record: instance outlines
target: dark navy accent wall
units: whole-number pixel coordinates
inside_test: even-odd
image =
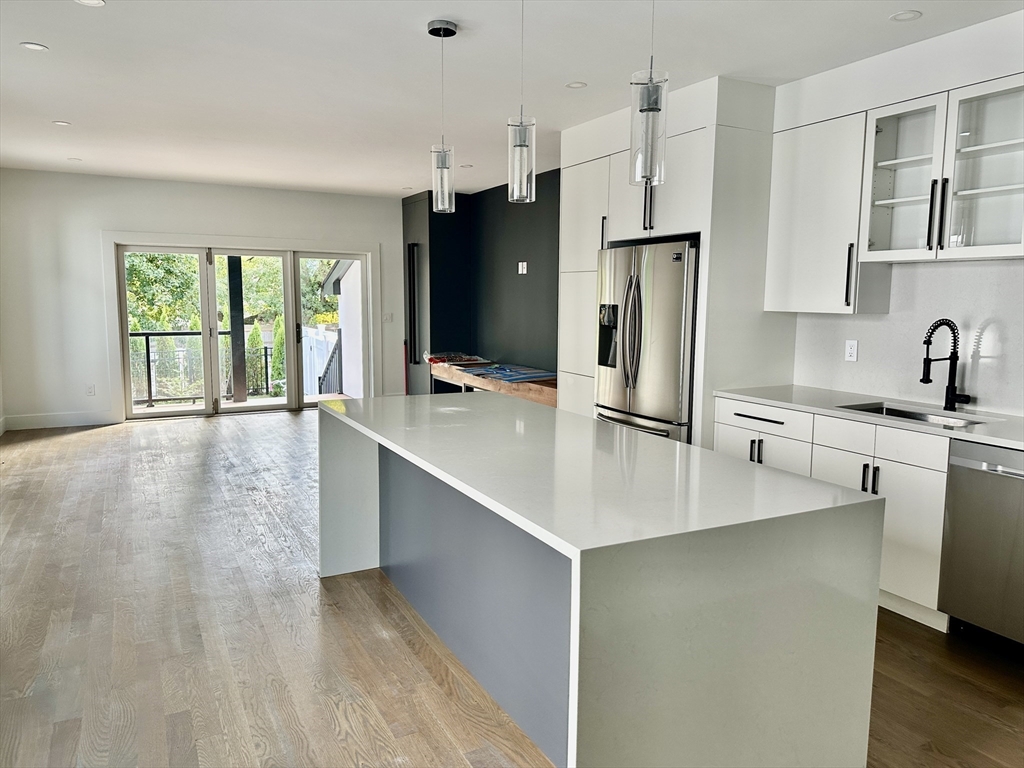
[[[555,371],[557,358],[558,247],[560,170],[538,174],[536,202],[529,204],[509,204],[505,185],[475,194],[476,244],[478,263],[475,285],[475,318],[477,353],[487,358]],[[527,261],[527,275],[519,275],[516,268],[519,261]]]

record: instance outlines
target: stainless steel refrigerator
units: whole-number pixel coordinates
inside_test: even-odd
[[[598,327],[596,384],[595,393],[598,419],[685,442],[690,442],[690,416],[692,408],[693,349],[699,240],[695,235],[689,239],[631,245],[600,251],[598,265]]]

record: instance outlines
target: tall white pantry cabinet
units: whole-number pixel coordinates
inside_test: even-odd
[[[765,316],[762,306],[771,145],[773,88],[719,77],[670,93],[669,136],[666,142],[666,182],[653,189],[651,210],[645,218],[643,188],[628,184],[628,109],[562,132],[562,151],[559,268],[558,407],[593,416],[596,365],[597,255],[609,242],[700,233],[692,442],[710,447],[713,442],[713,389],[722,387],[774,383],[791,377],[795,320],[782,316]]]

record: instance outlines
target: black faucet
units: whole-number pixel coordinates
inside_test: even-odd
[[[947,317],[936,321],[928,328],[923,342],[926,348],[923,364],[923,374],[920,382],[926,384],[932,383],[931,372],[932,362],[949,361],[948,377],[943,408],[946,411],[955,411],[957,404],[969,404],[972,398],[968,395],[957,393],[956,376],[959,357],[959,332],[955,323]],[[930,347],[935,331],[944,326],[951,331],[951,350],[948,358],[930,358]]]

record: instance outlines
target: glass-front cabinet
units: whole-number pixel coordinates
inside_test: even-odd
[[[947,93],[870,111],[868,115],[861,222],[860,261],[887,261],[934,259],[936,249],[935,224],[942,167],[947,101]]]
[[[875,110],[869,111],[864,170],[859,260],[888,262],[945,259],[1024,257],[1024,76],[1017,75]]]
[[[939,224],[939,258],[981,257],[986,258],[1024,256],[1024,111],[1024,76],[1014,76],[950,92],[942,198],[949,219]]]

